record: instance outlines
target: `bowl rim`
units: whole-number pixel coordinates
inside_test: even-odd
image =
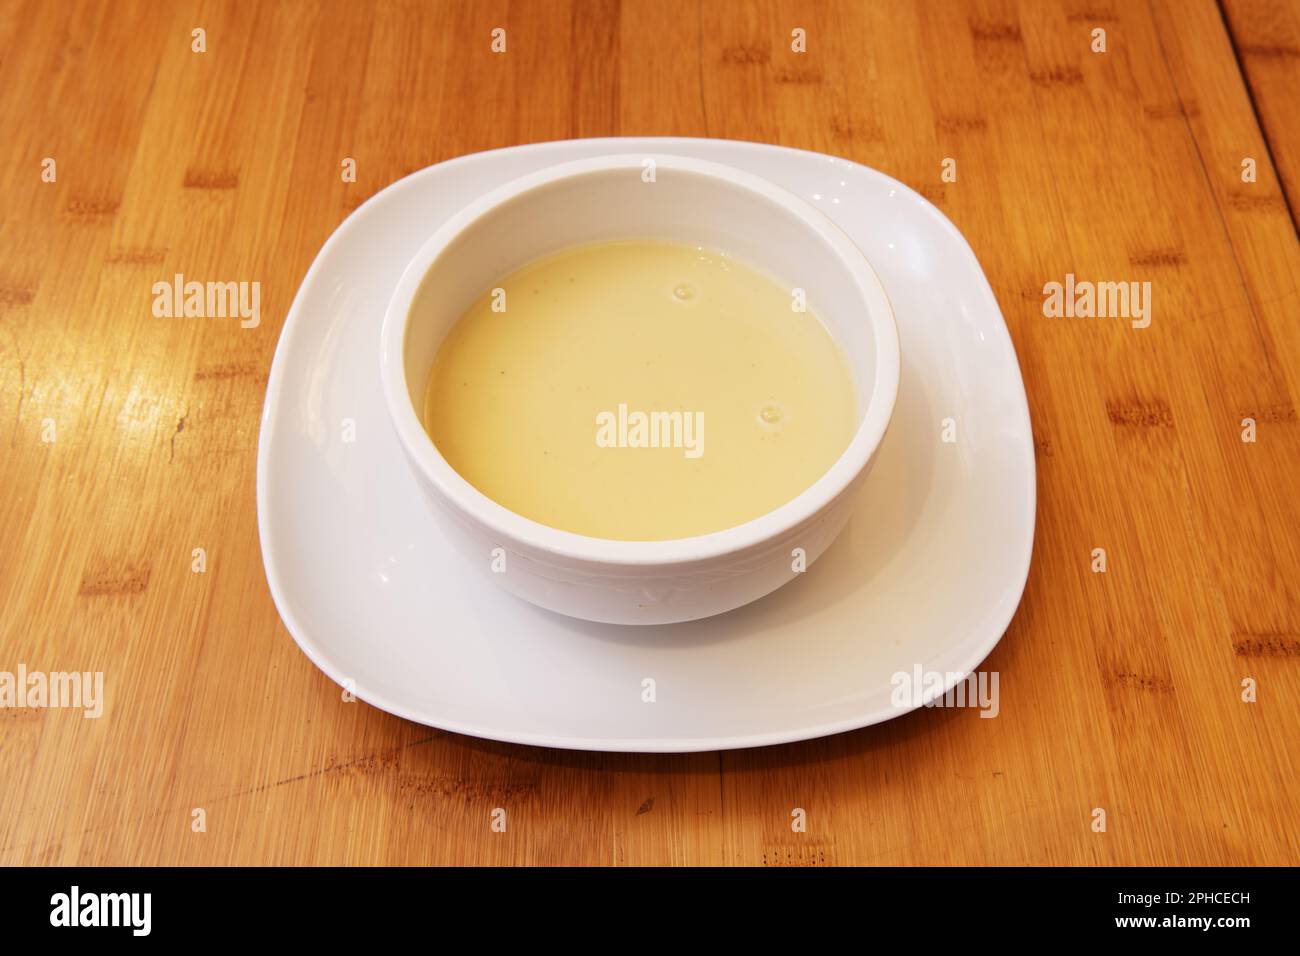
[[[445,221],[422,245],[404,269],[387,305],[380,336],[380,378],[390,419],[407,456],[445,504],[491,530],[504,545],[512,543],[568,561],[641,568],[706,561],[768,545],[818,514],[846,492],[868,466],[887,430],[897,398],[900,367],[898,335],[893,308],[875,271],[857,245],[824,213],[791,192],[759,176],[720,163],[665,153],[615,153],[560,163],[518,177],[484,193]],[[656,167],[723,181],[784,210],[818,233],[840,259],[864,299],[875,345],[875,379],[861,420],[845,450],[817,480],[781,506],[741,524],[697,536],[649,541],[598,538],[549,526],[514,512],[479,491],[446,461],[424,428],[407,386],[405,350],[412,305],[431,267],[454,240],[490,212],[525,195],[560,181],[619,170],[641,169],[648,158]]]

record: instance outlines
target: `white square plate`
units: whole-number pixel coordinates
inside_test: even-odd
[[[423,724],[482,737],[542,746],[614,751],[679,752],[758,746],[822,736],[877,723],[915,708],[893,703],[893,674],[921,670],[947,675],[944,689],[978,666],[1002,636],[1019,602],[1029,569],[1035,518],[1035,459],[1026,398],[1014,350],[994,296],[970,247],[942,212],[899,182],[847,160],[774,146],[706,139],[628,138],[543,143],[466,156],[422,170],[375,195],[336,229],[311,267],[286,318],[270,376],[259,445],[257,498],[263,559],[275,603],[298,645],[326,674],[375,706]],[[849,525],[829,551],[794,582],[758,602],[719,617],[678,625],[629,628],[583,622],[540,610],[505,593],[450,549],[416,485],[388,423],[378,378],[379,331],[389,296],[408,260],[441,222],[483,192],[523,173],[602,152],[682,154],[725,163],[768,178],[826,211],[863,250],[881,278],[896,313],[903,359],[896,415]]]

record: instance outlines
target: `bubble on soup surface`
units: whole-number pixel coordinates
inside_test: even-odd
[[[760,407],[757,417],[759,424],[770,430],[774,430],[780,427],[785,418],[785,410],[778,404],[774,402],[768,402]]]

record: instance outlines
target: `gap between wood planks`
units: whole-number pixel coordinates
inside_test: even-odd
[[[1215,0],[1215,5],[1222,25],[1230,45],[1235,63],[1242,81],[1256,127],[1259,131],[1271,166],[1277,179],[1297,239],[1300,239],[1300,225],[1298,225],[1295,209],[1287,182],[1283,178],[1280,166],[1275,155],[1267,126],[1263,120],[1256,97],[1255,90],[1244,62],[1237,38],[1224,5],[1224,0]]]

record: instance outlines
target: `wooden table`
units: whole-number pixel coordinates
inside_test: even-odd
[[[95,2],[3,0],[0,4],[0,499],[0,670],[103,670],[107,700],[101,720],[55,709],[0,709],[0,863],[1085,864],[1294,864],[1300,862],[1300,327],[1300,11],[1283,0],[1091,0],[850,3],[590,2]],[[283,317],[313,256],[351,209],[397,178],[434,162],[493,147],[573,136],[688,134],[765,141],[834,153],[878,168],[923,192],[963,230],[990,277],[1022,362],[1039,455],[1039,512],[1034,564],[1019,615],[984,668],[1001,672],[1001,716],[931,710],[830,739],[744,752],[661,757],[568,753],[483,742],[405,722],[342,696],[291,642],[263,580],[255,517],[255,457],[264,386]],[[152,283],[176,274],[260,281],[262,325],[152,316]],[[1070,273],[1095,281],[1151,281],[1153,323],[1044,317],[1043,286]],[[511,808],[507,834],[490,829],[495,806]],[[490,51],[493,28],[507,28],[507,53]],[[807,810],[807,832],[791,832],[791,808]],[[806,30],[806,54],[791,51],[792,29]],[[941,179],[943,159],[956,159],[956,182]],[[343,159],[356,160],[356,182],[342,181]],[[1095,548],[1106,549],[1106,573],[1092,571]]]

